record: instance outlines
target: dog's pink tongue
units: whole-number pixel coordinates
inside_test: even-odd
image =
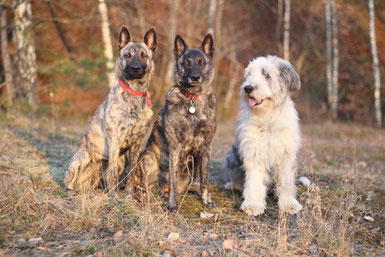
[[[255,106],[257,104],[257,100],[253,98],[249,98],[248,101],[249,106]]]

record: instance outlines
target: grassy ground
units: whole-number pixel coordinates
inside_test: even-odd
[[[248,217],[238,210],[241,200],[239,195],[222,189],[221,164],[233,141],[234,122],[220,123],[214,144],[211,172],[213,197],[218,203],[219,207],[211,210],[202,206],[196,195],[189,193],[180,196],[181,208],[178,214],[169,214],[164,207],[165,198],[155,192],[145,204],[139,204],[128,195],[121,194],[119,198],[110,198],[102,192],[91,195],[75,195],[63,189],[62,182],[69,160],[79,144],[86,122],[77,120],[60,122],[42,118],[32,119],[10,114],[1,118],[0,125],[0,255],[31,256],[176,256],[385,256],[385,143],[385,131],[349,124],[303,125],[303,144],[299,158],[299,174],[309,177],[313,183],[309,188],[298,187],[298,197],[305,209],[295,217],[279,214],[276,201],[272,196],[268,201],[268,208],[263,216],[255,218]],[[201,218],[200,214],[204,211],[214,214],[212,218]]]

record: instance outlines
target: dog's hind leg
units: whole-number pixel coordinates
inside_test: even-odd
[[[224,187],[229,190],[232,190],[242,192],[244,187],[245,173],[238,151],[237,147],[233,144],[232,151],[226,157],[223,166],[226,182]]]
[[[66,188],[73,190],[88,190],[93,188],[97,186],[99,182],[99,170],[92,163],[92,159],[91,155],[87,149],[83,149],[75,153],[71,160],[69,168],[67,172],[65,180],[65,184]]]

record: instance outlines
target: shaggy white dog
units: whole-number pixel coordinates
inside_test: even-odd
[[[296,170],[296,157],[300,144],[300,132],[298,115],[293,102],[290,97],[290,92],[300,89],[300,78],[290,63],[280,58],[273,56],[266,57],[259,57],[252,61],[245,70],[244,81],[241,87],[240,110],[236,131],[236,141],[232,151],[226,158],[225,164],[228,181],[227,188],[242,191],[244,200],[240,208],[249,215],[259,215],[263,213],[266,207],[267,186],[273,180],[276,184],[276,193],[278,197],[278,203],[280,210],[293,214],[297,213],[303,208],[296,198],[295,174]]]

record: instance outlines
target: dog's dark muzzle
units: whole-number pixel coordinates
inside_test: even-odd
[[[130,65],[126,68],[124,72],[125,74],[126,79],[136,79],[144,77],[145,73],[145,68],[143,66],[134,64],[135,65]]]
[[[193,86],[200,85],[202,82],[202,76],[198,75],[193,75],[188,78],[188,83]]]

